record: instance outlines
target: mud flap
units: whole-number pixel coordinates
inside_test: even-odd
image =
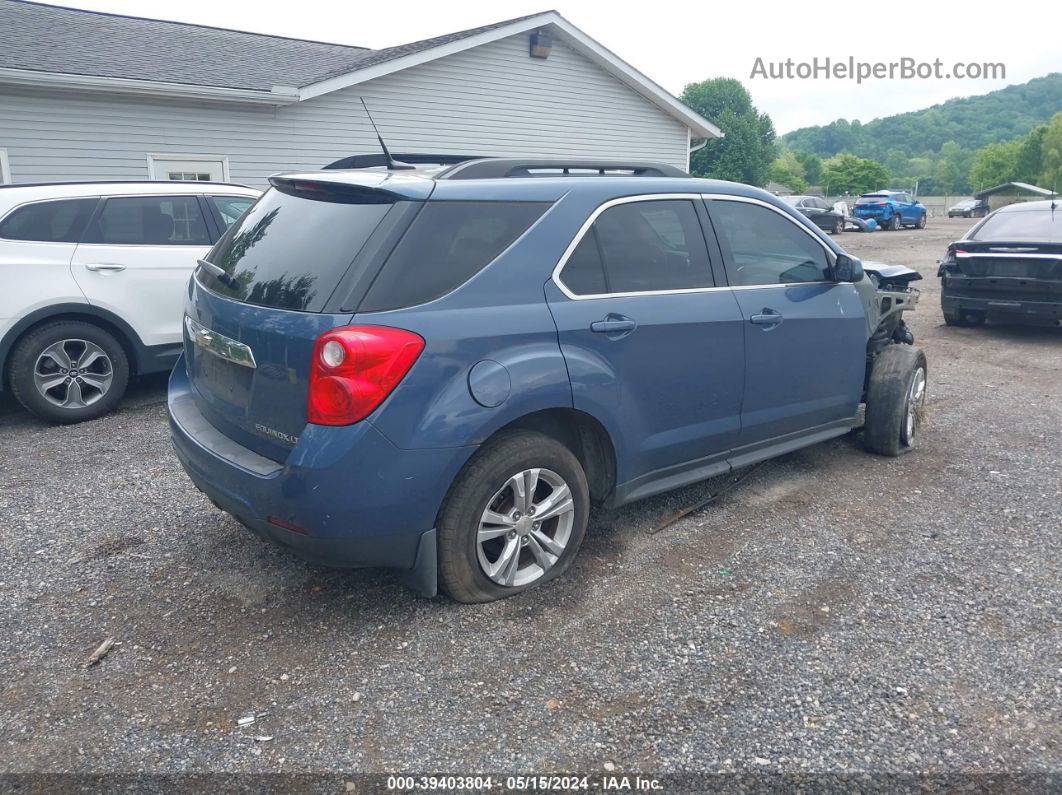
[[[413,568],[401,572],[401,578],[404,584],[421,595],[430,598],[435,597],[438,593],[438,559],[436,530],[432,529],[422,534]]]

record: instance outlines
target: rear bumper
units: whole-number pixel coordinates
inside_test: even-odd
[[[941,295],[942,311],[946,314],[958,314],[964,311],[975,311],[1007,316],[1018,319],[1024,318],[1058,322],[1062,317],[1062,297],[1051,300],[1038,300],[1018,299],[1011,297],[973,296],[948,292],[945,288]]]
[[[182,362],[178,363],[170,378],[168,405],[174,451],[194,485],[222,510],[230,513],[256,534],[284,546],[309,561],[345,568],[380,566],[409,570],[430,568],[432,583],[413,582],[421,592],[434,591],[434,522],[437,511],[454,476],[475,448],[447,448],[432,450],[403,450],[396,447],[367,421],[336,429],[309,425],[285,463],[279,464],[240,445],[213,427],[198,408]],[[270,517],[297,526],[306,532],[298,532],[270,523]],[[431,546],[430,567],[423,559]]]

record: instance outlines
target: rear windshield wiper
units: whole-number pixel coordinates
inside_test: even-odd
[[[239,282],[224,270],[220,267],[203,259],[198,259],[196,264],[214,276],[223,284],[231,289],[239,289]]]

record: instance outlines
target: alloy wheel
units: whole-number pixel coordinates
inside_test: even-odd
[[[565,551],[572,534],[575,516],[575,506],[570,488],[561,476],[549,469],[535,468],[519,472],[510,477],[489,501],[481,517],[476,540],[477,556],[482,571],[495,583],[510,587],[524,586],[539,580],[555,565]]]
[[[921,421],[921,413],[926,399],[926,374],[924,368],[918,367],[914,372],[908,392],[906,401],[904,423],[902,430],[902,442],[909,447],[913,445],[917,429]]]
[[[37,390],[50,404],[67,409],[77,409],[89,406],[100,400],[110,389],[114,373],[111,361],[104,349],[95,343],[80,339],[66,339],[51,344],[40,353],[34,365],[33,380]]]

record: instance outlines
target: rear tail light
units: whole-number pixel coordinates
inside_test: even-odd
[[[938,277],[944,277],[947,272],[958,270],[958,264],[956,258],[957,254],[965,255],[965,253],[955,249],[949,248],[946,253],[943,259],[939,261],[938,273]]]
[[[407,373],[423,349],[424,341],[420,336],[408,331],[380,326],[343,326],[328,331],[316,338],[312,357],[307,408],[307,421],[314,424],[327,425],[348,425],[362,420],[378,407]]]

